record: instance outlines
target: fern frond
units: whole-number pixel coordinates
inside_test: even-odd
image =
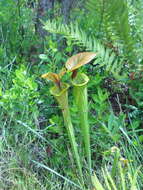
[[[95,19],[95,17],[98,17],[99,19],[99,23],[96,21],[95,25],[99,24],[99,32],[102,31],[102,32],[106,37],[106,39],[110,39],[114,44],[115,41],[119,43],[117,44],[123,44],[123,48],[126,53],[130,59],[132,58],[133,50],[133,46],[134,42],[132,37],[131,34],[131,28],[129,20],[129,6],[127,1],[123,0],[87,0],[86,6],[89,11],[90,16],[90,19]]]
[[[77,23],[71,23],[69,26],[61,24],[57,24],[56,21],[47,21],[45,24],[44,28],[50,32],[53,33],[61,34],[68,39],[70,38],[71,39],[77,44],[80,46],[84,46],[88,51],[92,51],[97,52],[97,58],[94,63],[95,64],[96,64],[100,67],[104,67],[106,71],[113,74],[113,76],[117,78],[118,77],[122,67],[122,60],[119,60],[119,58],[117,56],[111,49],[104,47],[100,41],[94,37],[87,36],[85,32],[80,29]]]

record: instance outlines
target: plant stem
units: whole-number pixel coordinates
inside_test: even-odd
[[[116,178],[117,172],[118,168],[117,170],[120,154],[120,150],[118,149],[115,151],[115,155],[112,167],[111,174],[111,176],[114,180]]]
[[[90,140],[90,134],[88,120],[88,105],[87,88],[87,84],[89,80],[89,79],[85,74],[81,73],[82,74],[78,74],[76,78],[73,80],[74,90],[74,94],[75,102],[77,106],[79,115],[80,122],[82,133],[85,148],[85,152],[87,160],[90,173],[91,175],[91,167],[92,169],[91,162],[91,157]]]
[[[82,184],[84,184],[83,180],[82,169],[81,163],[77,147],[77,145],[75,137],[74,129],[72,124],[71,119],[69,108],[68,101],[68,91],[67,91],[69,87],[67,84],[61,84],[64,85],[64,89],[62,86],[62,90],[59,90],[61,91],[57,93],[57,87],[53,87],[50,91],[53,96],[54,94],[54,96],[57,100],[62,110],[62,112],[64,120],[65,125],[67,129],[68,135],[70,141],[74,156],[75,156],[75,159],[79,172]]]

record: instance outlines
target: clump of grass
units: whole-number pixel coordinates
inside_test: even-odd
[[[107,167],[104,169],[102,169],[102,171],[100,175],[100,179],[94,172],[94,175],[92,177],[92,181],[93,185],[96,190],[138,190],[138,183],[137,179],[140,169],[140,167],[136,169],[134,169],[134,173],[131,172],[131,167],[130,163],[131,161],[121,157],[121,155],[120,151],[117,147],[113,147],[110,152],[114,154],[114,158],[111,171],[108,170]]]

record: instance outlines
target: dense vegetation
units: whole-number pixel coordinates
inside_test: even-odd
[[[143,50],[142,46],[143,40],[143,0],[43,0],[0,0],[0,7],[0,190],[55,190],[76,190],[80,189],[97,190],[143,190],[143,175],[142,171],[143,155],[142,147],[143,143],[143,115],[143,73]]]

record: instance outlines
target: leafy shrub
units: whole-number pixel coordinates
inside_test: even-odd
[[[9,116],[12,115],[16,118],[24,117],[24,115],[28,116],[26,115],[33,113],[38,114],[38,110],[37,105],[39,94],[37,90],[37,86],[38,87],[35,81],[35,76],[29,77],[25,67],[24,65],[21,65],[19,69],[16,69],[14,76],[14,77],[12,80],[13,83],[11,88],[1,92],[0,104],[4,110]]]

